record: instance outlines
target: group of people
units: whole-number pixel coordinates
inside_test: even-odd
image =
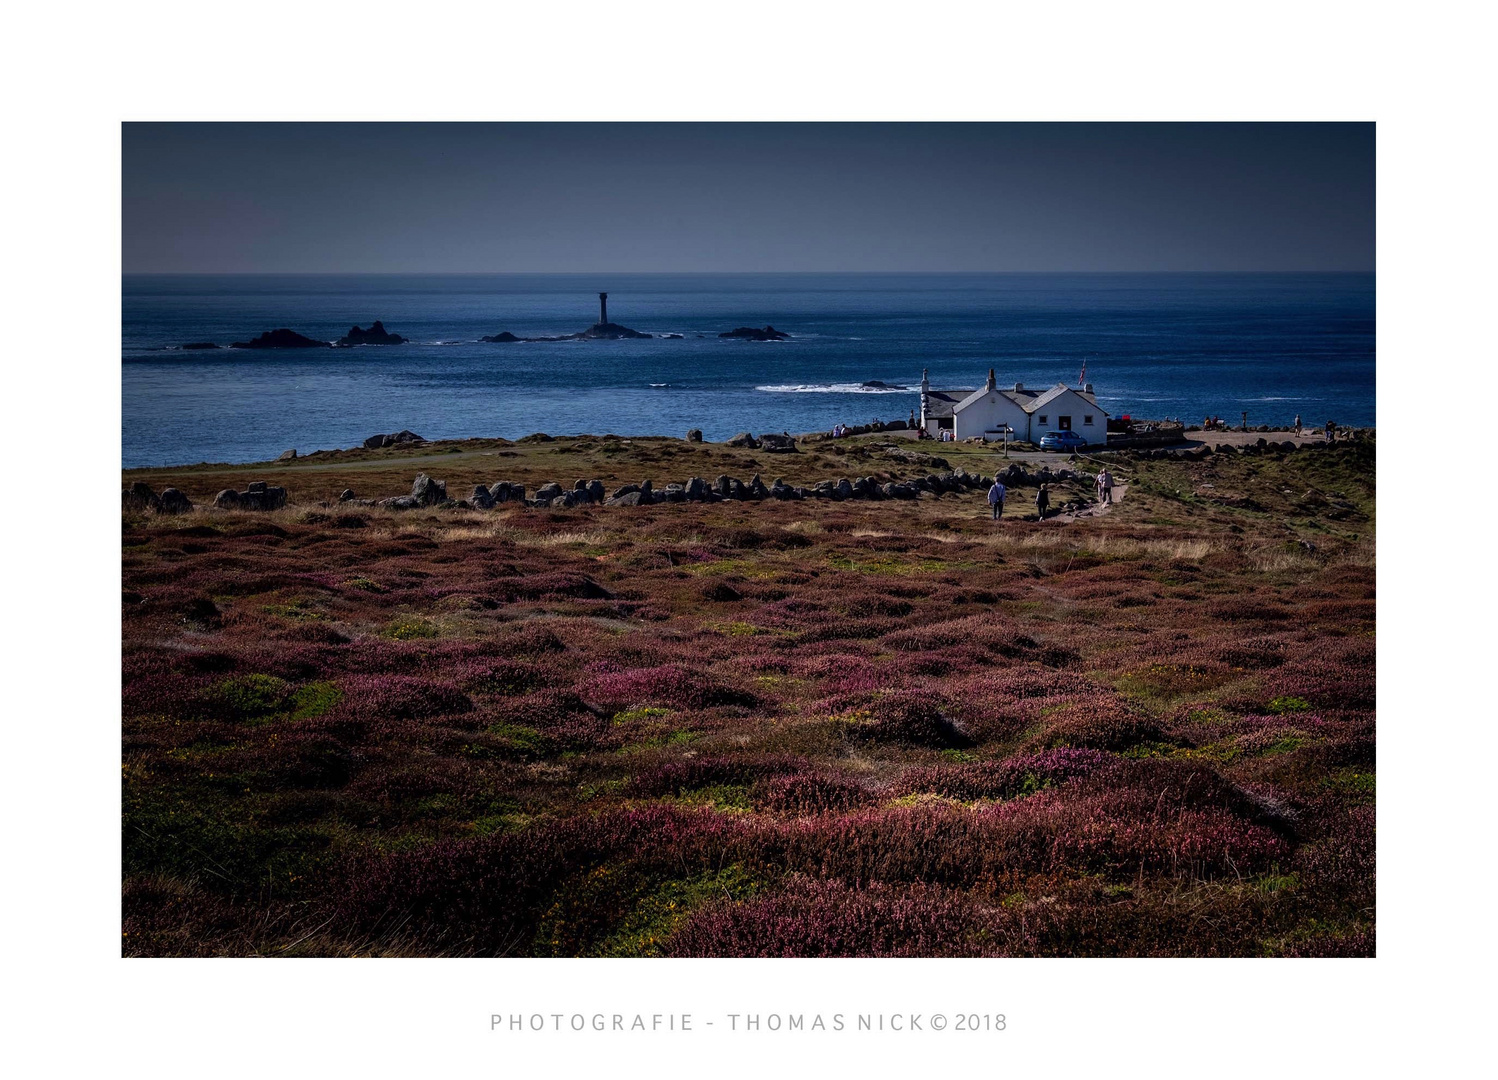
[[[1002,518],[1007,494],[1007,488],[997,476],[987,495],[992,514],[992,519],[996,521]],[[1111,504],[1114,479],[1109,471],[1105,467],[1095,478],[1099,504]],[[1048,516],[1050,506],[1050,495],[1047,483],[1039,486],[1035,499],[1038,519],[1043,520]]]

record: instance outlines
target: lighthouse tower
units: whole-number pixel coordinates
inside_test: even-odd
[[[607,311],[607,298],[608,294],[605,292],[599,292],[600,306],[600,324],[605,326],[608,322]]]

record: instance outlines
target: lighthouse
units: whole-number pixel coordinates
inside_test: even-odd
[[[607,298],[608,294],[605,292],[599,292],[600,308],[600,325],[605,325],[608,323],[607,310]]]

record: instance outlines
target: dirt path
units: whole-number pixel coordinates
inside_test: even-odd
[[[1122,501],[1127,496],[1128,484],[1115,479],[1112,491],[1112,502],[1105,504],[1097,504],[1078,512],[1070,514],[1060,514],[1049,520],[1067,523],[1085,518],[1091,518],[1105,515],[1110,512],[1113,506]]]

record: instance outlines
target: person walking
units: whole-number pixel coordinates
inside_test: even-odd
[[[1302,433],[1302,418],[1298,413],[1294,420],[1294,426],[1295,434],[1299,437]]]
[[[1111,494],[1114,482],[1110,472],[1105,467],[1098,476],[1099,502],[1103,504],[1111,504],[1112,500]]]
[[[988,502],[992,509],[992,519],[996,521],[1001,519],[1006,495],[1006,487],[996,475],[995,481],[988,491]]]
[[[1043,521],[1047,515],[1049,504],[1049,496],[1046,484],[1042,483],[1039,488],[1035,501],[1038,519]]]

